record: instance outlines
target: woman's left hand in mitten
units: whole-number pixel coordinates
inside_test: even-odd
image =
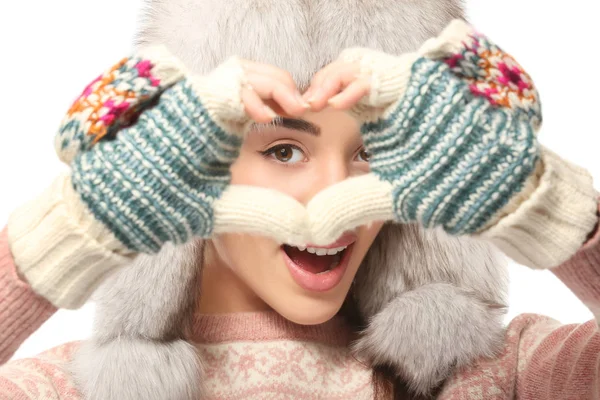
[[[427,227],[441,226],[451,234],[472,234],[488,227],[510,208],[510,204],[535,188],[536,170],[540,165],[540,149],[535,136],[541,122],[540,104],[537,92],[529,76],[512,57],[462,21],[454,21],[440,36],[425,43],[418,52],[396,56],[364,48],[346,49],[337,60],[316,74],[310,87],[304,96],[312,105],[314,112],[329,106],[348,110],[362,122],[361,131],[366,149],[371,153],[370,164],[372,175],[362,178],[364,185],[373,188],[360,196],[373,193],[371,201],[361,200],[363,207],[357,208],[357,219],[380,217],[405,223],[417,221]],[[381,193],[389,193],[391,203],[382,201]],[[368,209],[367,203],[376,206],[377,210]]]
[[[313,232],[326,232],[328,236],[376,220],[391,220],[402,223],[416,222],[428,227],[442,227],[446,232],[456,235],[470,234],[489,239],[516,262],[535,268],[547,268],[557,266],[572,256],[581,246],[598,221],[598,192],[594,189],[590,173],[539,144],[536,135],[542,120],[539,96],[531,78],[512,57],[463,21],[454,21],[437,37],[429,40],[416,52],[396,56],[364,48],[353,48],[343,51],[339,58],[316,74],[305,96],[316,112],[328,106],[348,111],[359,120],[365,148],[370,152],[371,174],[346,180],[319,193],[307,206],[314,224]],[[334,203],[334,210],[325,206]]]

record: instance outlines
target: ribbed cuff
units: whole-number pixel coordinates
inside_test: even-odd
[[[542,160],[544,168],[538,187],[529,198],[520,205],[515,212],[503,218],[494,226],[479,235],[490,240],[495,244],[508,256],[518,263],[534,268],[550,268],[558,266],[574,255],[581,247],[597,222],[598,193],[594,190],[591,175],[584,169],[562,159],[552,151],[542,148]]]
[[[8,244],[7,230],[5,228],[0,234],[0,365],[9,360],[26,338],[34,332],[56,311],[55,307],[45,299],[37,295],[27,283],[22,281],[18,275]]]
[[[104,225],[94,219],[72,187],[69,175],[61,175],[42,195],[20,207],[11,214],[8,223],[8,239],[10,248],[17,266],[34,291],[45,298],[57,307],[73,309],[81,306],[108,275],[119,267],[129,263],[134,255],[125,248]]]

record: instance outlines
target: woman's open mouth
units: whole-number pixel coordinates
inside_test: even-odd
[[[357,236],[349,234],[344,236],[334,243],[328,246],[318,247],[309,246],[305,247],[297,247],[285,245],[281,246],[284,259],[293,278],[299,286],[307,290],[314,291],[327,291],[337,286],[343,277],[348,264],[356,237]]]

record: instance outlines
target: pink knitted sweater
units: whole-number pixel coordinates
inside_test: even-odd
[[[340,316],[325,324],[317,326],[299,326],[287,321],[273,312],[245,314],[197,316],[193,337],[206,363],[205,382],[208,399],[258,399],[273,398],[306,399],[370,399],[374,395],[370,369],[349,355],[347,347],[353,336]],[[448,380],[438,398],[443,400],[474,399],[496,400],[515,399],[579,400],[600,398],[600,331],[596,319],[583,324],[564,325],[544,316],[526,314],[513,319],[506,332],[504,350],[498,358],[481,360],[470,368],[459,372]],[[65,366],[79,345],[76,341],[49,350],[34,358],[11,361],[0,367],[0,400],[19,399],[71,400],[82,398]],[[18,276],[7,244],[5,231],[0,234],[0,363],[6,362],[26,337],[38,328],[56,310],[48,302],[34,293]],[[600,318],[600,231],[571,259],[552,271]]]

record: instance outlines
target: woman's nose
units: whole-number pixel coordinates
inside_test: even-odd
[[[350,176],[350,168],[345,159],[334,157],[330,157],[314,165],[314,169],[311,173],[311,185],[307,185],[307,189],[303,196],[302,202],[306,203],[307,202],[318,193],[326,188],[344,180]]]

